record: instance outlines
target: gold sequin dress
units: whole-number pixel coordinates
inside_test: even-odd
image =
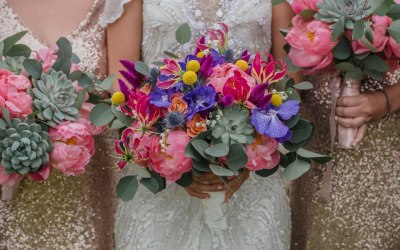
[[[96,138],[96,154],[84,175],[75,177],[65,177],[55,170],[51,174],[49,180],[43,183],[32,182],[28,178],[23,181],[15,199],[11,201],[0,201],[0,249],[18,250],[23,249],[80,249],[113,249],[114,205],[115,201],[112,174],[109,168],[113,165],[108,156],[111,152],[112,139],[111,135],[103,135]],[[104,28],[100,26],[100,18],[104,8],[104,0],[95,0],[91,10],[80,24],[67,38],[71,41],[74,51],[81,59],[81,65],[84,70],[93,72],[101,78],[107,73],[106,35]],[[11,8],[7,5],[6,0],[0,0],[0,40],[19,31],[28,30]],[[46,46],[29,32],[21,41],[35,50]]]
[[[336,249],[375,249],[379,250],[390,249],[400,249],[400,117],[393,116],[388,120],[369,124],[365,137],[357,149],[350,150],[335,148],[333,152],[333,171],[330,198],[326,201],[319,197],[320,185],[323,178],[325,168],[320,166],[314,166],[310,172],[295,182],[292,194],[292,249],[321,249],[325,250]],[[316,123],[317,128],[316,137],[310,149],[324,153],[330,153],[329,117],[331,101],[330,84],[334,78],[334,74],[324,74],[313,79],[315,90],[304,93],[305,116]],[[398,84],[400,77],[400,70],[388,76],[383,83],[370,80],[365,83],[364,89],[373,90],[379,89],[385,84]]]

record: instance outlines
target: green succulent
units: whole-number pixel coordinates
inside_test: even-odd
[[[5,68],[17,75],[20,74],[21,70],[23,69],[23,65],[22,64],[25,58],[26,57],[20,56],[17,56],[13,57],[4,57],[6,58],[2,61],[0,61],[0,68]]]
[[[79,115],[79,111],[76,106],[78,95],[78,93],[76,89],[64,73],[52,70],[47,73],[43,73],[40,80],[34,81],[32,91],[31,91],[33,99],[33,105],[37,113],[38,118],[46,122],[51,126],[55,126],[64,120],[73,121],[77,119]]]
[[[7,121],[0,119],[0,156],[1,164],[6,172],[9,174],[19,173],[20,174],[26,174],[39,171],[40,167],[49,163],[49,153],[53,147],[50,141],[48,132],[42,130],[40,125],[29,120],[26,121],[16,118]]]
[[[329,23],[332,23],[331,28],[335,28],[337,24],[340,20],[344,20],[344,24],[347,29],[353,29],[355,22],[371,15],[372,11],[371,0],[324,0],[318,4],[319,9],[317,14],[315,16],[316,19]]]
[[[249,118],[249,111],[245,109],[242,109],[240,105],[235,105],[218,111],[213,115],[216,117],[216,121],[212,127],[212,135],[214,139],[221,139],[222,142],[228,144],[233,144],[237,143],[244,144],[251,144],[253,141],[253,137],[254,129]]]

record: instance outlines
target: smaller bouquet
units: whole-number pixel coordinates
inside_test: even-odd
[[[365,0],[314,0],[310,1],[300,0],[293,0],[292,7],[296,15],[292,21],[292,28],[288,31],[284,31],[289,46],[287,48],[289,57],[293,64],[303,69],[306,74],[314,74],[320,70],[338,70],[344,80],[339,94],[339,87],[333,85],[332,89],[338,89],[337,93],[333,92],[332,95],[350,96],[359,95],[361,82],[367,77],[382,81],[385,75],[389,70],[393,61],[397,66],[400,56],[400,0],[386,0],[379,1]],[[351,144],[358,130],[339,127],[339,145],[344,148],[352,148]],[[332,103],[332,114],[334,114],[336,102]]]
[[[299,117],[300,98],[295,89],[309,89],[313,87],[308,81],[295,85],[293,80],[286,76],[286,63],[275,61],[271,54],[264,60],[259,52],[252,55],[246,50],[236,55],[228,46],[228,27],[221,23],[221,29],[211,31],[197,40],[194,52],[181,58],[167,51],[168,57],[150,67],[141,61],[135,62],[121,61],[126,70],[120,72],[126,80],[119,79],[120,90],[113,95],[111,104],[99,104],[93,109],[91,117],[96,126],[109,124],[112,128],[124,128],[120,139],[115,141],[115,149],[120,169],[128,169],[128,175],[122,178],[117,187],[118,196],[125,201],[132,199],[136,192],[139,182],[155,193],[164,189],[167,184],[176,183],[183,186],[191,185],[193,176],[212,173],[220,177],[226,184],[230,178],[234,178],[247,169],[260,176],[267,177],[277,172],[280,167],[284,167],[283,176],[291,181],[307,172],[310,167],[310,161],[326,162],[331,158],[301,149],[310,142],[314,132],[314,125]],[[225,228],[226,224],[224,213],[228,210],[224,201],[225,192],[211,194],[211,199],[202,201],[207,225],[211,230]],[[189,41],[191,32],[188,25],[184,24],[178,29],[176,36],[179,42],[184,43]],[[277,148],[281,144],[281,153]],[[102,117],[98,114],[107,114]]]
[[[106,127],[96,127],[89,121],[89,115],[94,105],[87,102],[89,97],[87,90],[94,86],[94,80],[86,73],[79,70],[79,58],[72,51],[69,41],[61,37],[53,48],[43,48],[36,52],[32,52],[30,48],[22,44],[15,44],[27,32],[21,32],[0,42],[0,162],[0,183],[3,187],[3,199],[10,199],[24,176],[28,176],[35,181],[45,181],[49,176],[50,172],[53,168],[68,176],[72,175],[83,174],[95,151],[93,136],[102,133]]]

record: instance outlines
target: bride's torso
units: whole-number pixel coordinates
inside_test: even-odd
[[[143,23],[142,54],[145,61],[149,63],[153,62],[162,57],[165,50],[171,51],[179,54],[192,52],[193,46],[193,41],[182,46],[176,42],[175,36],[175,32],[180,25],[184,23],[188,23],[192,31],[192,37],[199,37],[208,29],[218,27],[218,23],[222,22],[228,25],[229,29],[229,46],[237,53],[244,49],[248,49],[251,52],[259,51],[264,52],[269,52],[271,45],[271,19],[272,13],[271,0],[204,0],[200,1],[190,0],[143,0]]]

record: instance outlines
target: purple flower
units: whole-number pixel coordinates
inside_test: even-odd
[[[171,105],[170,98],[171,91],[157,88],[155,91],[149,94],[150,98],[150,103],[156,106],[157,107],[162,107],[167,108]]]
[[[213,49],[210,50],[212,51],[210,51],[213,58],[213,65],[214,67],[218,65],[223,64],[225,61],[225,56],[220,54],[217,50]]]
[[[251,121],[257,132],[261,134],[278,140],[282,142],[289,140],[291,137],[291,132],[289,129],[281,120],[288,120],[290,119],[299,112],[300,106],[298,102],[293,100],[290,100],[283,103],[280,107],[276,107],[269,105],[264,109],[257,108],[253,110]]]
[[[121,60],[120,63],[124,66],[126,70],[121,70],[120,72],[121,74],[125,79],[133,88],[137,88],[141,86],[143,79],[144,81],[144,76],[135,70],[135,63],[127,60]]]
[[[189,111],[187,119],[189,120],[197,113],[208,110],[216,105],[216,93],[212,87],[206,86],[200,86],[195,88],[192,92],[187,92],[189,93],[185,94],[184,99],[188,104],[189,108]]]
[[[199,77],[203,79],[206,79],[211,76],[213,68],[213,57],[210,55],[205,55],[201,60],[200,62],[201,66],[199,73]]]
[[[120,91],[124,94],[126,101],[129,101],[130,97],[130,91],[128,87],[125,83],[125,82],[120,79],[118,79],[119,87]]]
[[[233,95],[229,94],[228,94],[224,96],[223,97],[222,104],[227,107],[229,107],[233,105],[234,103],[234,99]]]
[[[240,57],[240,59],[245,60],[243,61],[249,62],[249,61],[251,57],[251,54],[247,51],[249,50],[244,50]]]
[[[256,85],[252,90],[249,99],[249,101],[257,107],[262,109],[266,107],[270,102],[272,95],[273,94],[266,94],[269,83],[264,83],[266,84]]]
[[[200,60],[195,56],[193,55],[189,55],[185,58],[184,62],[179,62],[179,64],[182,70],[185,71],[186,71],[186,66],[189,61],[194,60],[198,60],[196,61]]]

